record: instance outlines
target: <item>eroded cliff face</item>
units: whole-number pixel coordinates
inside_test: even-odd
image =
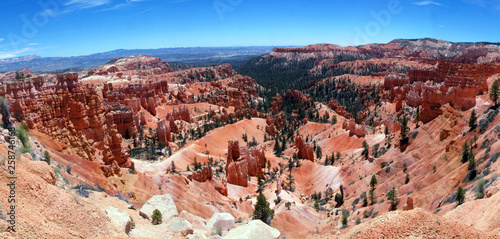
[[[236,141],[228,141],[228,152],[226,166],[226,174],[227,182],[233,184],[246,187],[248,184],[248,175],[255,176],[261,176],[263,179],[264,175],[262,168],[264,165],[264,160],[265,156],[264,153],[264,149],[260,147],[248,149],[244,148],[240,150],[239,143],[236,139]]]
[[[303,136],[298,135],[295,140],[295,144],[298,151],[298,153],[297,154],[299,159],[306,159],[311,161],[314,162],[314,153],[313,146],[310,144],[305,142],[305,140],[301,137]]]
[[[32,79],[26,79],[18,82],[8,83],[1,89],[0,94],[8,100],[14,117],[25,121],[30,128],[38,130],[69,146],[66,151],[90,161],[98,161],[94,144],[103,143],[103,160],[105,164],[111,165],[114,160],[122,167],[127,167],[131,164],[128,159],[128,152],[122,149],[122,141],[123,137],[129,138],[137,136],[140,123],[138,112],[142,106],[151,110],[158,106],[154,103],[169,90],[167,82],[156,82],[140,85],[132,85],[121,88],[115,88],[110,84],[105,84],[102,91],[92,86],[82,84],[76,73],[57,74],[57,85],[46,84],[38,78]]]
[[[422,106],[421,119],[425,124],[443,113],[439,108],[444,105],[448,104],[463,111],[470,109],[476,105],[475,96],[489,92],[486,79],[496,73],[500,72],[500,68],[495,64],[468,64],[440,61],[435,70],[422,70],[414,69],[409,71],[407,75],[386,75],[384,81],[384,88],[390,90],[390,94],[389,98],[393,101],[398,102],[400,106],[396,107],[398,111],[401,107],[402,101],[413,107]]]
[[[209,166],[207,165],[189,175],[188,174],[188,179],[193,180],[200,182],[205,182],[209,180],[212,180],[213,176],[212,170],[211,166]],[[227,189],[226,190],[227,192]],[[226,194],[227,196],[227,193]]]
[[[4,96],[9,102],[14,117],[21,120],[24,120],[31,129],[36,129],[70,146],[69,151],[86,159],[93,161],[96,159],[94,154],[93,143],[104,139],[105,114],[111,110],[100,102],[102,102],[96,90],[85,86],[78,82],[78,75],[75,73],[68,73],[57,76],[57,85],[44,85],[43,81],[27,79],[19,82],[7,83],[0,95]]]

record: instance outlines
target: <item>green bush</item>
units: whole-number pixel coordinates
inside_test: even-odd
[[[349,212],[348,210],[342,210],[342,223],[343,227],[347,227],[348,222]]]
[[[45,151],[44,154],[44,158],[41,160],[43,161],[50,165],[51,163],[51,157],[48,151]]]
[[[356,221],[356,225],[359,225],[361,223],[361,219],[359,218],[357,218]]]
[[[485,188],[487,181],[483,179],[479,179],[476,185],[475,191],[477,198],[483,198],[485,194]]]
[[[23,124],[16,129],[16,134],[18,138],[22,143],[23,145],[21,148],[21,153],[27,153],[31,151],[31,148],[29,142],[29,135],[27,132],[28,126],[25,124]]]
[[[391,205],[390,210],[396,210],[400,200],[397,197],[397,192],[395,187],[393,187],[389,192],[387,195],[387,199],[389,200]]]
[[[264,222],[264,223],[268,223],[268,221],[272,220],[272,219],[274,215],[274,210],[270,209],[269,203],[264,196],[261,191],[257,197],[257,203],[255,204],[255,208],[253,214],[253,219],[258,219]]]
[[[216,229],[216,231],[217,235],[222,236],[222,234],[223,230],[221,226],[217,226]]]
[[[461,186],[459,186],[457,190],[455,201],[457,201],[459,205],[463,203],[465,199],[465,192]]]
[[[135,223],[132,217],[130,215],[129,217],[131,221],[131,229],[134,229],[135,227]]]
[[[157,225],[162,223],[162,216],[161,212],[157,209],[156,208],[153,212],[152,219],[152,223],[153,225]]]

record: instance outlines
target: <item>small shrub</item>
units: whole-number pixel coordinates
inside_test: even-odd
[[[342,224],[344,228],[347,227],[348,222],[349,212],[348,210],[342,210]]]
[[[286,201],[285,206],[288,210],[290,210],[291,204],[291,202],[287,202]]]
[[[314,207],[317,211],[318,209],[319,211],[320,207],[318,200],[315,200]]]
[[[131,221],[131,229],[134,229],[135,227],[135,223],[132,217],[130,215],[129,217]]]
[[[408,184],[410,180],[409,175],[407,172],[405,179],[405,184]]]
[[[137,172],[136,172],[134,164],[131,164],[130,168],[129,166],[129,173],[132,174],[137,174]]]
[[[359,218],[357,218],[356,221],[356,225],[359,225],[361,223],[361,219]]]
[[[459,186],[457,190],[455,201],[457,201],[459,205],[462,204],[465,199],[465,192],[461,186]]]
[[[70,162],[67,166],[66,170],[68,174],[72,174],[72,167]]]
[[[152,219],[152,223],[153,225],[157,225],[162,223],[162,216],[161,212],[157,209],[156,208],[153,212]]]
[[[477,199],[478,198],[483,198],[485,194],[485,190],[486,180],[482,179],[479,179],[476,185],[475,191]]]
[[[51,163],[51,157],[48,151],[45,151],[44,154],[44,158],[41,160],[43,161],[50,165]]]
[[[221,226],[217,226],[216,229],[216,231],[217,235],[222,236],[222,233],[223,231]]]
[[[390,171],[390,167],[387,167],[385,170],[386,173],[389,173]]]
[[[352,206],[354,206],[358,204],[360,199],[358,198],[357,198],[352,202]]]
[[[381,162],[381,168],[385,168],[387,166],[387,162]]]

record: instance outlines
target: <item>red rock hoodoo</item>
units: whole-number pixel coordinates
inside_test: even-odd
[[[297,150],[298,150],[298,158],[302,159],[306,159],[311,161],[314,162],[314,155],[313,146],[310,144],[306,143],[302,137],[303,136],[298,135],[296,138],[295,142]]]

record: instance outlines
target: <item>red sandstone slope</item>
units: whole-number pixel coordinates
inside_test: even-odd
[[[267,180],[263,192],[276,214],[271,224],[288,237],[322,237],[339,232],[343,238],[357,233],[360,238],[387,236],[391,233],[396,237],[486,237],[488,230],[498,234],[497,207],[498,191],[491,191],[487,199],[475,200],[474,189],[477,181],[467,182],[467,164],[460,163],[462,145],[477,136],[477,147],[473,148],[477,162],[478,176],[494,182],[500,163],[490,160],[500,149],[498,138],[500,117],[492,117],[484,133],[469,132],[468,120],[473,108],[480,119],[488,120],[491,103],[486,93],[499,72],[498,64],[465,64],[454,62],[439,62],[433,59],[438,51],[454,52],[461,47],[438,41],[422,40],[418,41],[396,41],[382,46],[372,45],[346,48],[322,44],[302,48],[276,49],[271,55],[290,58],[335,57],[346,53],[364,60],[334,64],[327,59],[320,62],[309,74],[328,68],[349,68],[356,74],[322,79],[317,85],[348,77],[361,86],[362,95],[368,93],[373,86],[382,85],[375,92],[381,99],[381,103],[365,102],[366,111],[357,116],[363,123],[357,124],[350,113],[336,101],[314,102],[310,96],[297,90],[273,97],[270,103],[271,113],[267,115],[249,107],[263,100],[257,93],[261,88],[252,78],[234,74],[230,65],[196,68],[173,73],[168,64],[157,58],[142,56],[119,59],[90,71],[53,77],[57,84],[52,84],[49,78],[37,77],[11,82],[0,86],[0,95],[5,96],[11,105],[15,117],[22,119],[32,128],[29,133],[41,143],[32,143],[38,154],[49,151],[60,173],[51,174],[51,167],[25,159],[19,172],[28,181],[41,181],[20,191],[27,200],[21,202],[27,209],[42,210],[31,206],[39,201],[46,206],[53,198],[51,188],[62,200],[63,215],[74,209],[78,212],[87,213],[79,225],[77,214],[64,219],[51,204],[48,211],[27,216],[25,234],[39,237],[46,234],[60,237],[65,231],[76,237],[123,235],[102,215],[104,205],[113,204],[102,199],[89,203],[65,188],[83,184],[92,186],[99,185],[111,196],[120,195],[139,208],[153,195],[172,194],[179,212],[184,210],[208,220],[214,212],[228,212],[245,222],[251,219],[258,188],[257,174]],[[283,111],[283,102],[296,102],[318,110],[320,116],[328,114],[328,122],[336,117],[337,123],[316,123],[307,118],[303,121],[288,121]],[[130,155],[129,148],[148,148],[152,138],[162,142],[166,147],[153,162]],[[413,211],[390,213],[386,195],[391,187],[396,187],[400,201],[399,210],[410,197],[414,207],[421,207]],[[294,126],[281,157],[274,156],[275,136]],[[373,205],[362,206],[361,194],[368,192],[371,175],[376,175],[378,182],[374,191],[377,199]],[[408,144],[401,143],[399,118],[403,115],[410,117]],[[494,46],[485,55],[464,50],[460,57],[479,62],[496,53]],[[456,208],[451,196],[459,185],[466,189],[466,203]],[[350,210],[349,229],[341,229],[340,215],[333,215],[341,209]],[[359,76],[363,69],[379,64],[385,73]],[[288,164],[296,152],[302,166],[289,169]],[[340,206],[332,199],[335,193],[344,194],[344,203]],[[323,194],[318,210],[311,195],[318,192]],[[423,230],[434,226],[435,219],[443,224],[439,231]],[[368,158],[362,155],[363,140],[370,146]],[[211,164],[193,172],[195,157],[197,162]],[[403,75],[386,72],[418,67]],[[421,122],[414,123],[417,106],[421,109]],[[324,166],[325,159],[334,153],[336,161]],[[315,155],[314,146],[322,148],[322,157]],[[297,108],[288,119],[297,119],[300,112]],[[214,122],[221,123],[217,129],[207,127]],[[380,153],[375,157],[373,150],[378,143]],[[364,223],[352,228],[357,217]],[[64,172],[67,165],[72,165],[73,173]],[[474,218],[463,215],[469,210],[475,213]],[[47,223],[48,230],[32,224]],[[138,222],[153,230],[145,219]],[[295,181],[290,191],[289,174]],[[134,174],[127,168],[133,165],[138,173]],[[82,231],[94,227],[100,228],[95,232]],[[293,203],[290,210],[284,206],[287,201]],[[254,138],[258,147],[249,147]],[[327,203],[323,197],[327,194],[332,197]],[[138,144],[139,133],[144,134]],[[447,220],[461,219],[460,223]],[[428,213],[434,212],[445,219]],[[276,205],[278,195],[282,201]],[[177,172],[171,173],[174,164]],[[407,54],[404,59],[395,58]],[[406,173],[410,180],[405,182]]]

